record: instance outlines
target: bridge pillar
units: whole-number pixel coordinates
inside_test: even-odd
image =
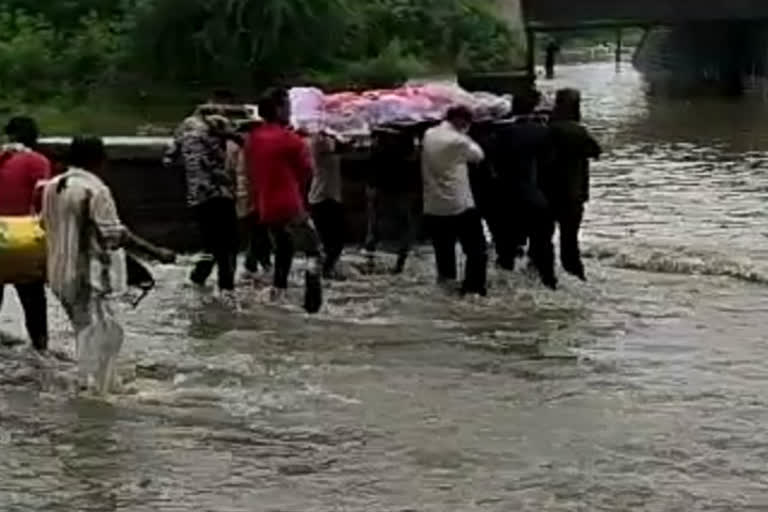
[[[530,77],[536,77],[536,32],[528,27],[526,30],[526,69]]]

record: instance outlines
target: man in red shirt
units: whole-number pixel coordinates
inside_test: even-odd
[[[41,189],[37,188],[38,183],[50,179],[51,165],[47,158],[35,150],[39,133],[35,120],[25,117],[16,117],[11,119],[5,128],[5,132],[11,142],[0,149],[0,216],[21,216],[30,215],[35,209]],[[44,282],[14,284],[24,310],[26,327],[35,349],[39,351],[47,350],[48,339],[47,318],[47,306]],[[0,282],[0,307],[2,303],[4,285]]]
[[[297,240],[304,242],[306,254],[310,260],[310,266],[305,276],[305,309],[311,313],[316,313],[322,305],[321,262],[321,245],[318,235],[307,211],[306,196],[313,172],[313,165],[309,146],[301,137],[289,128],[291,111],[288,93],[283,88],[268,92],[259,103],[259,114],[264,122],[254,127],[247,139],[245,148],[254,208],[261,223],[270,228],[275,244],[274,290],[276,295],[282,295],[287,288]]]

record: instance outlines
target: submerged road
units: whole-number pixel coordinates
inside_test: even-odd
[[[630,70],[616,76],[611,64],[560,67],[561,79],[545,87],[574,86],[584,89],[586,121],[606,145],[607,156],[595,166],[585,239],[591,283],[585,286],[566,278],[562,292],[547,292],[531,276],[492,273],[493,289],[489,300],[466,302],[436,292],[428,250],[416,257],[403,278],[363,277],[331,286],[328,307],[318,318],[306,318],[297,308],[267,305],[264,292],[242,287],[243,311],[233,316],[206,293],[187,288],[185,266],[157,267],[159,289],[136,311],[127,313],[128,334],[122,371],[127,389],[103,403],[74,395],[72,364],[56,359],[38,360],[22,347],[0,348],[0,506],[3,511],[251,512],[414,511],[768,511],[768,396],[765,392],[768,378],[768,155],[767,106],[758,92],[739,102],[648,99],[641,78]],[[52,347],[72,352],[72,344],[61,310],[52,305]],[[0,315],[0,331],[22,334],[18,306],[10,303]]]

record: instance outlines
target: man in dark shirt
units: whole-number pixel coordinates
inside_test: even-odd
[[[418,235],[421,209],[421,175],[416,154],[415,133],[408,130],[381,128],[374,133],[374,143],[370,171],[366,185],[367,207],[367,229],[365,249],[372,256],[378,248],[383,220],[383,215],[386,211],[393,224],[393,232],[399,233],[396,265],[390,270],[394,274],[402,274],[413,244]]]
[[[590,159],[598,159],[603,151],[598,143],[581,123],[581,97],[579,91],[572,89],[564,89],[557,92],[556,102],[552,115],[549,128],[552,147],[552,158],[539,177],[539,183],[549,204],[552,215],[549,231],[554,235],[555,223],[559,226],[561,262],[566,271],[582,280],[587,281],[579,246],[579,233],[584,213],[584,205],[589,201],[590,173]],[[551,247],[540,249],[549,253],[549,259],[553,260]]]
[[[497,126],[496,133],[494,164],[499,181],[500,199],[503,203],[502,207],[507,213],[503,241],[497,249],[499,253],[499,264],[503,269],[514,270],[516,258],[521,257],[525,246],[541,226],[541,219],[545,216],[546,203],[538,185],[539,168],[548,160],[550,152],[548,129],[542,119],[534,116],[534,111],[540,100],[540,92],[533,90],[515,97],[513,107],[513,119]]]

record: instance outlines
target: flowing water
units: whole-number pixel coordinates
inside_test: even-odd
[[[594,167],[593,195],[583,236],[591,282],[585,286],[565,278],[561,292],[545,292],[530,276],[493,274],[492,297],[481,301],[462,301],[435,291],[428,251],[414,259],[405,278],[363,277],[331,286],[327,310],[317,318],[307,318],[297,308],[268,305],[261,292],[241,288],[242,312],[233,314],[185,284],[186,267],[157,267],[159,287],[137,311],[128,312],[123,370],[127,390],[104,401],[74,395],[72,365],[63,358],[38,359],[21,346],[0,349],[0,509],[7,511],[317,511],[725,511],[768,510],[768,333],[768,214],[768,112],[760,90],[738,102],[711,100],[673,101],[646,97],[641,78],[627,68],[617,76],[611,64],[562,67],[560,79],[544,87],[576,86],[584,90],[586,121],[607,147],[605,158]],[[58,306],[51,306],[53,348],[71,352],[71,337]],[[18,305],[7,303],[0,319],[1,330],[21,335]]]

